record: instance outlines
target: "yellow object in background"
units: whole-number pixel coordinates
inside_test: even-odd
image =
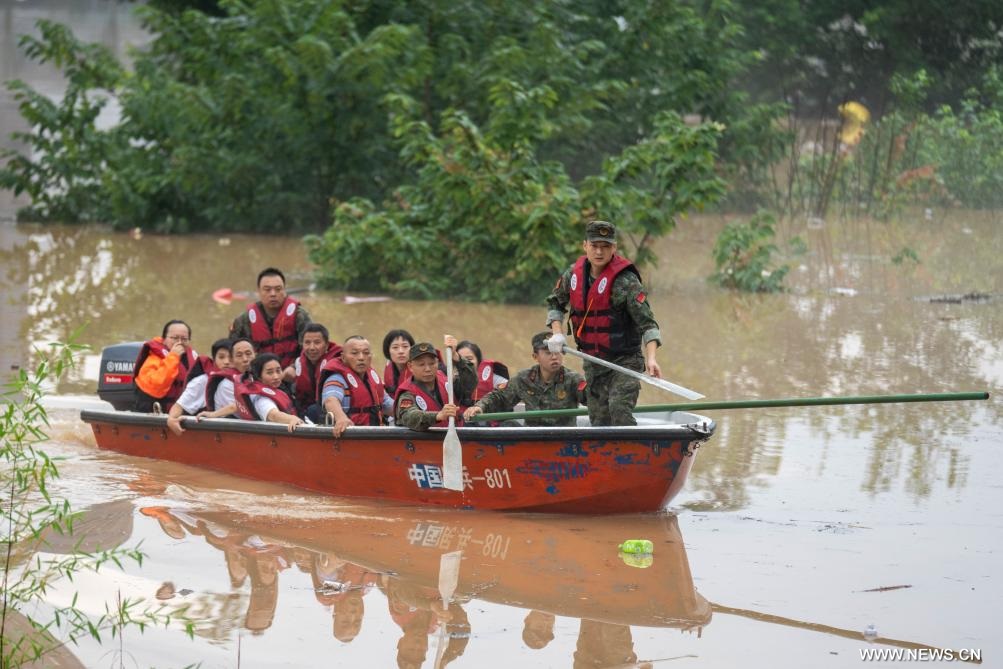
[[[839,112],[843,119],[843,123],[840,132],[840,139],[841,143],[849,147],[856,146],[860,141],[864,133],[864,126],[870,121],[870,111],[863,105],[855,101],[851,101],[843,104],[838,107]]]

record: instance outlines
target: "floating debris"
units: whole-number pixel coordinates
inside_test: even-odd
[[[905,585],[883,586],[875,588],[863,590],[858,592],[883,592],[896,590],[901,589],[906,589],[914,586],[907,584]]]
[[[922,301],[932,303],[959,304],[967,302],[978,303],[984,303],[989,302],[999,297],[999,294],[992,294],[976,292],[971,292],[964,294],[951,294],[927,296],[922,296],[914,298],[918,301]]]
[[[327,595],[340,593],[348,589],[348,584],[336,581],[328,580],[324,580],[321,585],[316,590],[317,593]]]

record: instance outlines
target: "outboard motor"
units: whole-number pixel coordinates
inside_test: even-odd
[[[117,410],[131,410],[135,404],[134,365],[144,342],[129,342],[106,347],[102,350],[97,393],[99,398],[110,403]]]

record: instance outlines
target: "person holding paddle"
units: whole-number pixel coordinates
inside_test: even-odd
[[[582,256],[560,277],[547,301],[548,307],[547,324],[553,334],[547,343],[551,351],[562,352],[567,341],[562,331],[565,311],[570,307],[570,329],[580,351],[635,372],[643,372],[660,379],[661,371],[656,358],[656,351],[661,342],[660,330],[651,309],[638,271],[630,261],[616,253],[616,228],[606,221],[592,221],[587,224]],[[584,367],[587,384],[587,402],[591,426],[636,425],[632,412],[640,393],[640,382],[634,378],[586,360]]]
[[[431,343],[421,342],[410,348],[408,366],[412,376],[399,387],[395,401],[395,425],[423,431],[432,426],[446,427],[448,418],[458,418],[458,405],[450,401],[446,386],[447,376],[439,370],[439,358],[435,348]],[[477,384],[477,378],[472,364],[459,356],[456,351],[457,339],[450,335],[445,335],[444,342],[452,361],[458,368],[455,390],[456,401],[465,405],[470,403],[470,396]]]

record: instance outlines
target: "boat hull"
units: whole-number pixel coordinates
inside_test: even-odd
[[[266,481],[284,483],[333,495],[399,501],[413,504],[485,510],[511,510],[594,514],[644,512],[662,509],[681,488],[692,464],[695,446],[712,436],[714,421],[688,413],[672,414],[688,420],[667,425],[596,428],[459,428],[463,454],[465,490],[453,491],[442,487],[441,471],[443,431],[417,432],[401,428],[353,427],[337,440],[328,427],[303,427],[290,434],[283,425],[223,419],[185,422],[186,430],[180,437],[167,430],[164,416],[119,412],[84,411],[81,418],[92,425],[98,447],[130,455],[173,461]]]

